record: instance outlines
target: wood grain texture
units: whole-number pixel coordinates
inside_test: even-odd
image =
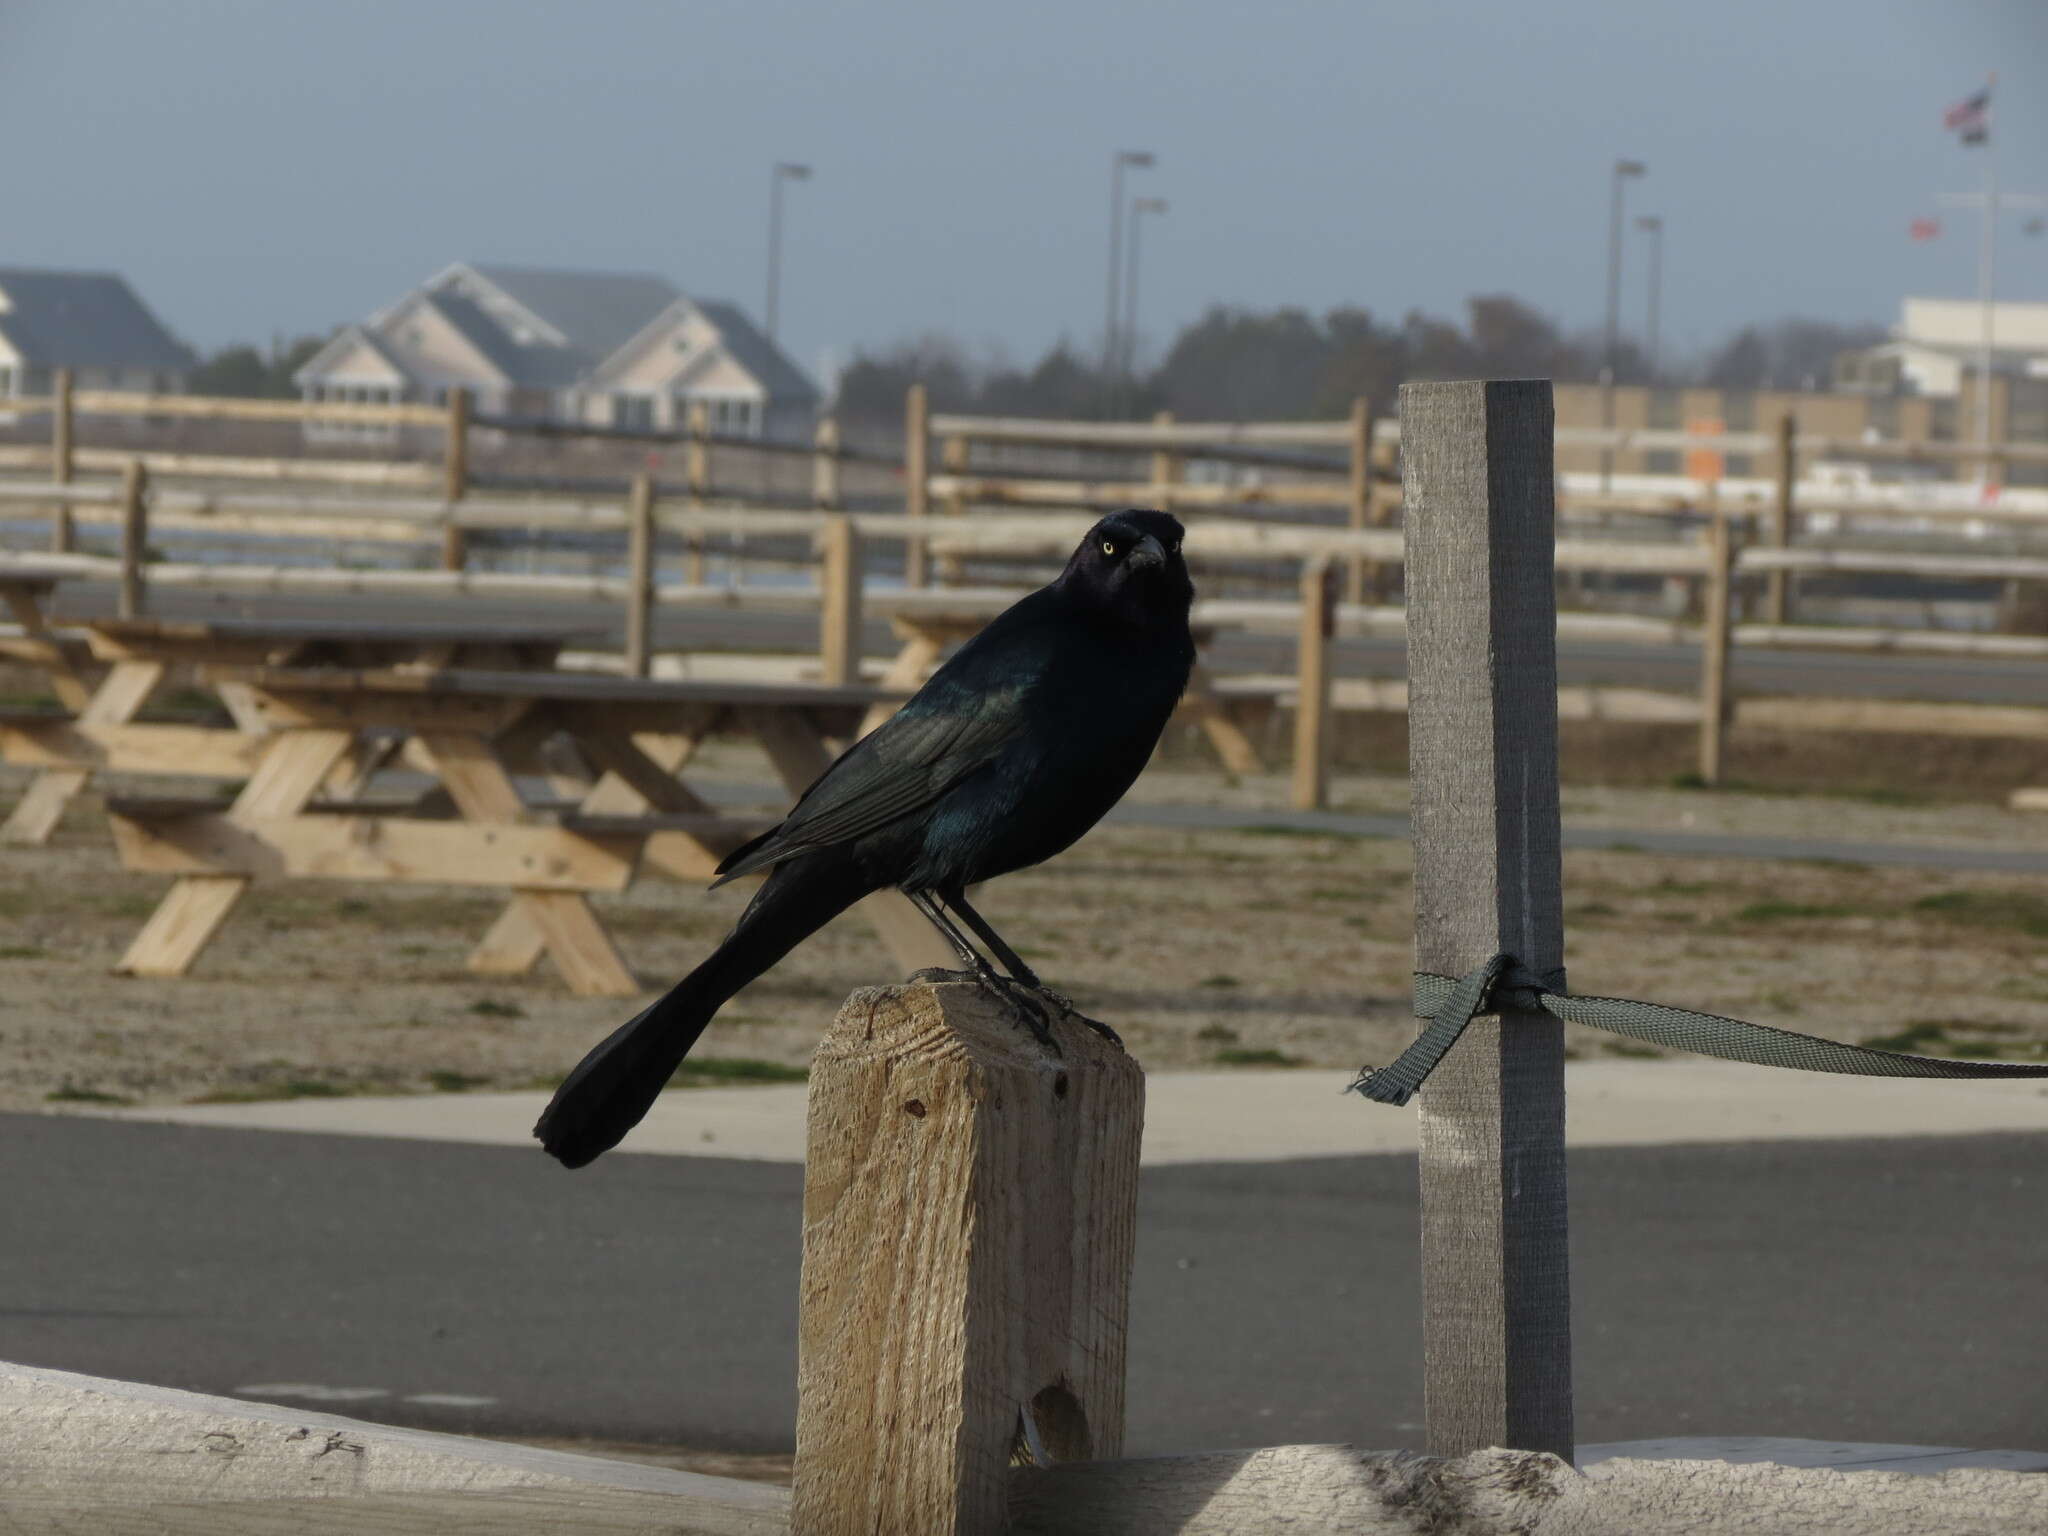
[[[633,478],[628,509],[628,576],[624,639],[624,670],[628,676],[647,677],[650,669],[651,622],[654,599],[655,531],[655,493],[653,476],[645,474]]]
[[[1306,561],[1300,578],[1301,622],[1297,643],[1297,675],[1291,804],[1297,809],[1324,809],[1327,803],[1331,756],[1331,643],[1335,630],[1336,570],[1326,556]]]
[[[1733,601],[1733,542],[1728,518],[1719,515],[1710,519],[1703,533],[1709,564],[1705,586],[1701,662],[1698,769],[1701,780],[1707,785],[1719,785],[1723,774],[1728,724],[1731,719],[1729,664]]]
[[[120,561],[117,596],[117,612],[122,617],[133,617],[140,612],[145,599],[142,569],[147,540],[147,474],[141,460],[131,460],[123,467],[121,512]]]
[[[906,396],[905,440],[904,451],[905,513],[907,517],[921,519],[929,514],[930,435],[928,390],[923,383],[909,385]],[[929,582],[928,555],[921,540],[913,538],[906,541],[904,556],[904,585],[910,588],[924,588]]]
[[[829,686],[848,686],[860,682],[862,614],[862,541],[850,517],[837,516],[818,532],[817,542],[821,554],[820,579],[820,681]]]
[[[1417,969],[1458,976],[1500,951],[1562,985],[1563,946],[1556,711],[1552,406],[1547,382],[1408,384],[1401,391],[1407,565]],[[1478,1019],[1420,1094],[1425,1366],[1429,1449],[1448,1456],[1496,1444],[1569,1456],[1573,1453],[1565,1203],[1561,1024],[1544,1014]]]
[[[803,1536],[1001,1532],[1005,1525],[1011,1460],[1025,1415],[1051,1461],[1115,1457],[1122,1448],[1129,1273],[1133,1254],[1144,1075],[1130,1057],[1078,1022],[1054,1026],[1062,1054],[1053,1056],[972,984],[955,983],[861,990],[850,997],[817,1051],[811,1078],[799,1343],[799,1408],[792,1530]]]

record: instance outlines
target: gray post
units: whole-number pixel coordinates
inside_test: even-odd
[[[142,460],[132,458],[124,467],[122,486],[122,517],[119,556],[120,564],[117,594],[117,616],[132,619],[140,614],[146,598],[143,569],[147,545],[147,472]]]
[[[1415,383],[1400,388],[1406,537],[1417,969],[1459,976],[1500,951],[1562,985],[1562,932],[1555,670],[1553,409],[1548,381]],[[1477,1019],[1420,1093],[1424,1347],[1428,1450],[1448,1457],[1491,1445],[1573,1455],[1561,1023],[1548,1015],[1513,1012]]]
[[[624,670],[628,676],[648,677],[651,658],[651,627],[656,555],[656,531],[654,521],[655,494],[653,476],[644,473],[633,478],[628,508],[628,574],[624,645]]]

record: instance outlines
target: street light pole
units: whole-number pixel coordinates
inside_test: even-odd
[[[1664,222],[1662,216],[1640,216],[1635,220],[1636,228],[1650,236],[1646,336],[1646,352],[1648,371],[1653,384],[1658,377],[1662,257]]]
[[[782,215],[782,191],[785,181],[810,179],[812,172],[806,164],[779,162],[772,168],[769,219],[766,297],[764,309],[765,334],[771,344],[777,337],[781,255]]]
[[[1614,425],[1614,391],[1617,356],[1621,283],[1623,196],[1625,178],[1644,176],[1647,167],[1642,162],[1617,158],[1612,171],[1609,247],[1608,287],[1602,358],[1602,427],[1611,430]],[[1613,456],[1612,446],[1603,445],[1601,467],[1602,489],[1608,489],[1611,483]]]
[[[1112,386],[1117,375],[1118,345],[1119,290],[1122,262],[1123,176],[1126,167],[1137,169],[1153,167],[1157,158],[1148,151],[1117,151],[1112,158],[1112,186],[1107,307],[1102,368],[1105,387]]]
[[[1141,266],[1141,248],[1142,216],[1146,214],[1162,215],[1170,210],[1166,199],[1151,197],[1137,197],[1130,202],[1130,241],[1125,285],[1120,376],[1128,376],[1135,372],[1135,351],[1137,340],[1138,295]]]

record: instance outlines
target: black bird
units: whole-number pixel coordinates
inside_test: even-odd
[[[1056,581],[1018,601],[969,641],[886,723],[848,749],[808,788],[784,821],[723,859],[716,884],[765,869],[769,875],[720,947],[669,992],[594,1048],[565,1079],[534,1128],[545,1149],[569,1168],[581,1167],[616,1145],[643,1116],[721,1006],[834,916],[879,888],[900,888],[940,929],[978,979],[1010,1000],[1024,1022],[1045,1033],[1037,996],[1067,1008],[963,898],[967,886],[1051,858],[1085,834],[1127,790],[1147,762],[1185,687],[1195,655],[1188,619],[1194,590],[1181,554],[1183,526],[1164,511],[1130,510],[1105,517],[1089,531]],[[998,976],[952,919],[956,914],[1010,974]]]

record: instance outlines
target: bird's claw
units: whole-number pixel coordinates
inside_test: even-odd
[[[1039,982],[1032,989],[1037,995],[1053,1005],[1066,1017],[1076,1020],[1093,1030],[1109,1042],[1122,1050],[1123,1044],[1120,1035],[1108,1025],[1081,1012],[1066,994]]]

